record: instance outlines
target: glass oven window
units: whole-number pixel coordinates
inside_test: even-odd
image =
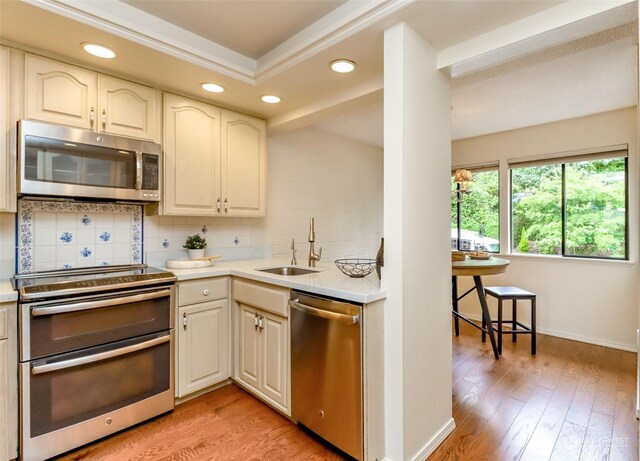
[[[57,304],[30,305],[31,314],[27,313],[30,324],[30,358],[37,358],[66,352],[105,343],[166,330],[170,329],[171,299],[168,295],[156,298],[96,308],[91,308],[91,302],[101,302],[106,298],[95,298],[85,304],[86,309],[42,315],[35,315],[39,308],[51,309],[73,307],[73,301],[68,301]],[[122,301],[124,296],[110,298],[116,301]],[[83,303],[76,300],[79,306]]]
[[[105,414],[143,400],[170,389],[170,372],[171,360],[170,341],[155,346],[115,357],[82,365],[30,375],[30,436],[35,437]],[[76,358],[93,355],[108,351],[113,351],[153,339],[163,335],[151,335],[66,354],[52,358],[32,362],[33,367],[55,363],[63,363]]]
[[[123,150],[119,150],[97,146],[68,142],[33,136],[26,136],[25,155],[25,180],[114,188],[134,189],[136,178],[136,163],[135,152]]]

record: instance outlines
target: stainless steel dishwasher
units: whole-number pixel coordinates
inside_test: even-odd
[[[361,335],[361,316],[362,306],[341,301],[337,301],[293,290],[289,302],[291,309],[291,350],[292,418],[308,428],[344,452],[359,460],[363,460],[363,429]]]

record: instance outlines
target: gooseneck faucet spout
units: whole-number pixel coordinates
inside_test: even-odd
[[[308,240],[310,244],[309,250],[308,267],[315,267],[316,261],[320,261],[322,252],[322,246],[316,255],[314,247],[315,239],[314,219],[313,216],[310,220],[310,224],[309,235]]]
[[[297,251],[295,247],[295,241],[293,238],[291,244],[292,256],[291,265],[297,265],[297,261],[296,254]]]

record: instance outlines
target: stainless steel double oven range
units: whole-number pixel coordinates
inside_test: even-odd
[[[140,265],[58,271],[20,275],[14,279],[19,298],[21,433],[20,450],[22,459],[26,461],[46,459],[77,447],[173,409],[174,405],[173,309],[175,276],[168,272]]]

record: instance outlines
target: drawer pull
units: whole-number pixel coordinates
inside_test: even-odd
[[[209,295],[209,291],[208,289],[204,289],[203,292],[202,292],[204,296],[208,296]]]

